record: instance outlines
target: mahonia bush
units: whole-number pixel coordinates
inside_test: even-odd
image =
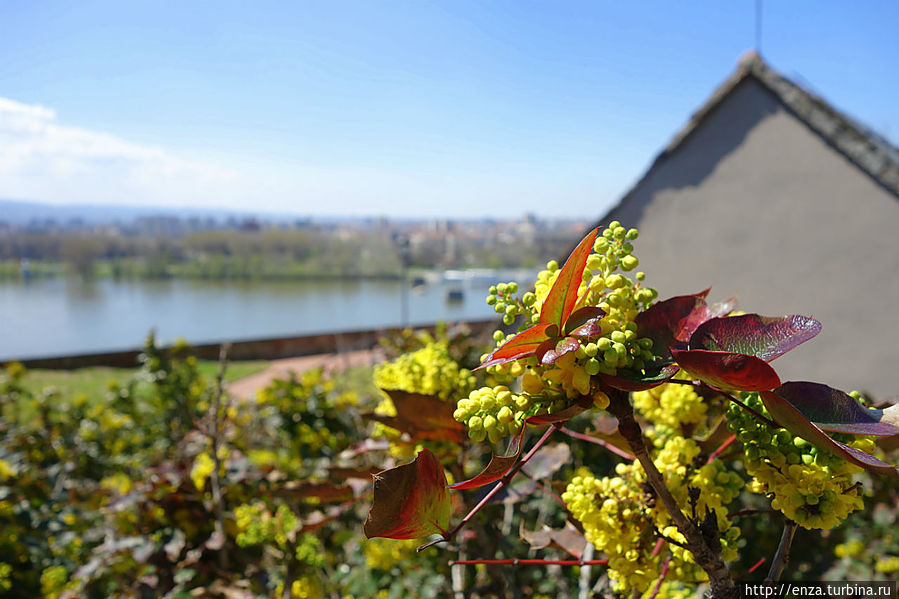
[[[565,353],[548,366],[531,357],[488,367],[487,372],[508,379],[520,379],[520,392],[512,393],[507,385],[480,388],[459,401],[455,418],[468,426],[470,439],[477,442],[487,438],[493,443],[519,431],[524,421],[531,416],[559,411],[581,396],[591,395],[593,376],[600,374],[615,375],[621,367],[640,371],[653,360],[652,339],[638,339],[635,317],[658,297],[657,291],[643,284],[644,272],[631,273],[638,265],[631,242],[639,237],[636,229],[627,230],[614,220],[595,241],[578,286],[578,300],[573,309],[596,307],[605,313],[600,321],[601,331],[589,338],[579,339],[576,350]],[[515,281],[490,287],[486,302],[503,315],[503,323],[509,325],[520,320],[519,332],[540,321],[541,309],[561,269],[556,261],[551,261],[538,273],[535,289],[518,296],[519,286]],[[498,349],[515,335],[495,331],[494,340]],[[602,393],[594,394],[594,405],[600,410],[608,406],[608,398]]]

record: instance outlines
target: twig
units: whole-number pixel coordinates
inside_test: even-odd
[[[211,408],[213,423],[210,437],[214,467],[210,477],[211,488],[216,514],[214,527],[215,533],[221,540],[222,546],[219,552],[219,561],[221,568],[228,571],[228,555],[224,522],[224,502],[222,494],[219,473],[221,466],[219,451],[223,421],[221,410],[221,402],[224,386],[224,377],[227,365],[227,355],[230,348],[230,343],[224,343],[220,346],[219,359],[219,368],[216,379],[216,385]]]
[[[453,561],[449,562],[450,566],[457,565],[512,565],[516,566],[523,565],[547,565],[570,566],[583,566],[604,565],[608,565],[608,560],[604,559],[596,560],[557,560],[535,559],[507,559],[487,560],[477,559]]]
[[[727,517],[729,519],[742,516],[763,514],[770,513],[776,513],[778,510],[770,509],[746,509],[728,514]]]
[[[457,525],[447,532],[440,538],[431,541],[417,548],[418,552],[441,542],[450,542],[458,533],[501,489],[507,485],[518,472],[546,442],[552,434],[559,428],[558,424],[554,423],[547,429],[543,435],[528,452],[525,456],[514,465],[486,495],[463,518]]]
[[[673,557],[669,554],[664,561],[661,569],[659,577],[649,599],[656,599],[660,591],[662,583],[667,575],[670,565],[672,558]]]
[[[717,458],[728,447],[735,442],[737,438],[736,434],[732,434],[729,438],[718,447],[713,453],[708,456],[707,463],[709,464]]]
[[[789,559],[789,555],[791,544],[797,528],[797,523],[788,519],[785,523],[780,542],[772,562],[767,576],[764,581],[767,585],[778,581]]]
[[[663,477],[650,457],[643,438],[642,431],[634,416],[634,412],[627,393],[614,389],[607,389],[611,401],[608,409],[618,420],[618,429],[630,446],[636,458],[642,466],[648,481],[679,531],[684,535],[688,549],[693,555],[696,563],[708,574],[711,594],[715,599],[734,598],[738,596],[738,592],[726,564],[721,557],[720,545],[711,546],[697,526],[684,515],[664,481]]]
[[[566,427],[560,427],[559,431],[573,438],[595,444],[603,447],[613,453],[625,459],[632,461],[635,459],[634,456],[608,442],[593,436],[581,433],[571,430]]]

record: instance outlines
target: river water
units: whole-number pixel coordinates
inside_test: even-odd
[[[167,344],[179,337],[195,344],[400,326],[403,322],[402,295],[404,286],[398,281],[350,280],[332,281],[232,281],[217,282],[186,280],[138,281],[49,279],[26,281],[0,281],[0,361],[131,349],[140,346],[149,331],[155,328],[159,342]],[[496,315],[484,300],[489,283],[508,280],[533,281],[533,273],[493,272],[474,278],[442,278],[408,291],[408,324],[421,325],[437,322],[486,319]],[[462,292],[462,299],[453,301],[446,299],[450,290]]]

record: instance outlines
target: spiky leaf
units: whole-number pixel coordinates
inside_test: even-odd
[[[681,367],[708,384],[723,390],[766,391],[781,385],[778,375],[768,363],[758,357],[745,354],[702,350],[672,350],[673,357]]]
[[[690,349],[702,349],[746,354],[755,356],[767,362],[776,358],[817,335],[821,329],[821,323],[810,317],[795,315],[780,317],[766,317],[755,314],[746,314],[737,316],[713,318],[700,325],[691,336],[689,342]]]
[[[418,453],[414,461],[373,475],[374,495],[372,506],[364,526],[364,532],[367,538],[380,537],[396,539],[406,539],[419,538],[438,533],[445,534],[448,527],[451,513],[451,500],[446,485],[446,477],[442,466],[430,450],[425,449]]]

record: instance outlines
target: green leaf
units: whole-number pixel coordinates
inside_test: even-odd
[[[700,325],[690,337],[689,348],[738,353],[752,355],[768,362],[816,336],[821,330],[821,323],[810,317],[795,315],[780,317],[766,317],[755,314],[747,314],[738,316],[713,318]]]
[[[593,248],[598,228],[591,231],[578,245],[571,254],[559,273],[553,285],[542,306],[539,324],[555,324],[561,331],[564,324],[572,313],[578,297],[578,292],[587,260]]]
[[[424,448],[412,462],[373,475],[374,489],[373,503],[364,526],[364,532],[367,538],[379,537],[397,539],[421,538],[433,534],[446,534],[451,514],[451,500],[446,485],[446,477],[442,466],[430,450]]]
[[[899,470],[895,467],[880,460],[866,453],[837,441],[828,436],[823,430],[811,422],[785,399],[776,393],[768,391],[762,391],[760,396],[766,408],[775,421],[792,433],[810,442],[819,449],[840,457],[873,473],[892,476],[899,476]]]
[[[512,440],[505,456],[492,455],[490,461],[483,471],[471,479],[450,485],[448,488],[456,490],[461,490],[478,488],[484,486],[500,479],[508,473],[519,459],[523,446],[523,439],[526,427],[522,427],[522,429]]]
[[[808,382],[787,382],[773,391],[819,428],[829,431],[861,435],[890,436],[899,434],[899,408],[894,406],[885,410],[866,409],[853,397],[841,391],[820,383]]]
[[[702,350],[672,350],[672,355],[681,368],[708,384],[723,390],[766,391],[781,385],[779,377],[770,365],[758,357],[741,353],[721,352]]]

